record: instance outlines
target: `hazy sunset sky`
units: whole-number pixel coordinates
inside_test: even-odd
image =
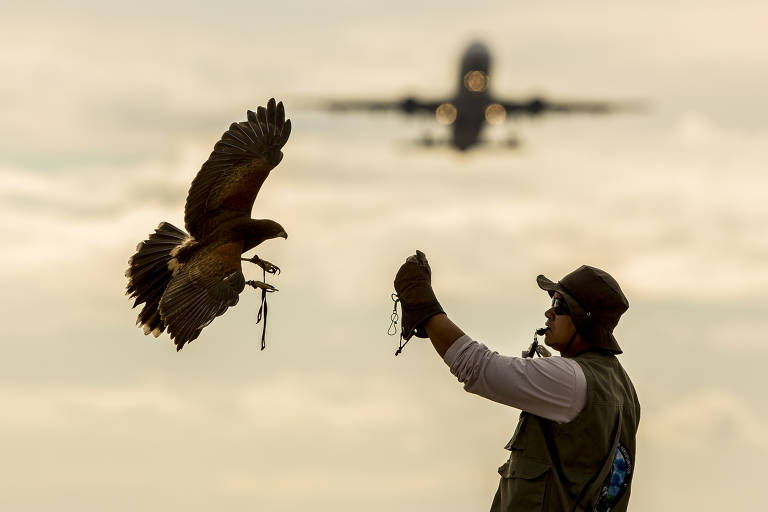
[[[13,511],[260,510],[469,511],[489,508],[519,411],[467,394],[427,342],[415,340],[395,359],[396,338],[387,336],[393,277],[402,260],[419,247],[430,259],[436,293],[449,316],[471,336],[504,354],[519,354],[542,324],[549,299],[534,283],[539,272],[555,280],[584,263],[604,268],[620,282],[631,304],[616,332],[643,407],[630,511],[768,509],[761,473],[768,453],[768,405],[764,367],[768,349],[768,60],[768,3],[755,1],[544,2],[392,2],[379,5],[348,1],[263,3],[259,2],[4,2],[0,9],[0,309],[0,407],[0,509]],[[258,296],[252,289],[179,354],[168,338],[143,337],[125,293],[124,271],[136,245],[164,220],[181,227],[186,189],[224,130],[271,97],[283,100],[294,129],[282,162],[261,188],[252,216],[280,221],[290,237],[265,243],[257,254],[283,268],[271,299],[266,351],[259,351]],[[423,135],[446,136],[434,122],[391,115],[332,115],[302,107],[315,98],[447,97],[455,91],[460,53],[474,40],[483,40],[492,51],[491,90],[498,96],[646,100],[647,112],[605,117],[565,117],[508,123],[486,133],[495,142],[515,134],[525,142],[520,150],[482,149],[464,154],[413,145]]]

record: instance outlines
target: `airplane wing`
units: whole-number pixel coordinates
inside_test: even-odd
[[[507,115],[511,117],[534,117],[546,114],[605,114],[641,110],[644,106],[639,102],[616,102],[575,100],[559,101],[551,100],[541,97],[533,97],[526,100],[494,100],[493,102],[503,107]]]
[[[322,109],[338,112],[371,111],[397,111],[409,114],[425,114],[434,115],[435,110],[443,103],[448,101],[443,101],[423,100],[412,97],[408,97],[398,100],[369,100],[365,99],[355,100],[334,100],[326,102],[320,105]]]

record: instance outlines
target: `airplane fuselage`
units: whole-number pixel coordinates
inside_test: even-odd
[[[478,143],[479,138],[486,120],[486,109],[491,102],[489,89],[490,53],[487,47],[480,43],[473,43],[465,52],[461,59],[458,88],[453,104],[455,111],[455,120],[452,124],[452,145],[458,149],[465,150]]]

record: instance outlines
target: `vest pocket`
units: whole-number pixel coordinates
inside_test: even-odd
[[[527,512],[542,511],[544,507],[544,502],[550,478],[550,466],[545,463],[530,459],[518,457],[513,454],[512,458],[498,469],[501,479],[499,487],[499,511]]]

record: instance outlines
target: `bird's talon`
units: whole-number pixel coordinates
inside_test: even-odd
[[[246,284],[256,289],[261,289],[269,293],[278,291],[278,289],[272,285],[259,281],[247,280]]]
[[[280,268],[273,264],[267,261],[260,258],[256,255],[249,259],[244,260],[255,264],[264,270],[264,272],[271,274],[276,274],[274,275],[280,274]]]

